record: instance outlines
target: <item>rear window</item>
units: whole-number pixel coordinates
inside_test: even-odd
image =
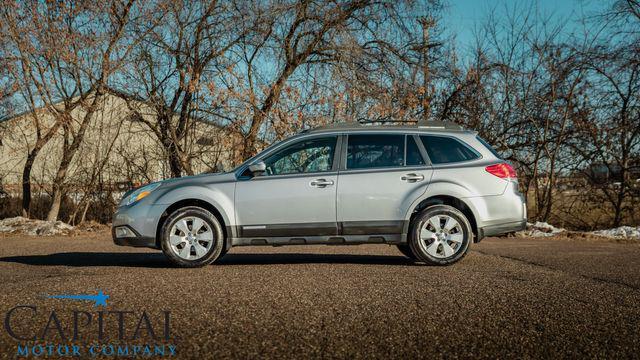
[[[348,135],[347,162],[347,169],[379,168],[382,167],[396,167],[403,166],[404,160],[404,135]]]
[[[429,135],[420,137],[427,151],[429,158],[433,164],[439,164],[461,162],[477,159],[481,156],[476,151],[454,138],[441,136],[431,136]]]
[[[503,159],[501,155],[487,142],[479,136],[476,136],[476,139],[483,145],[495,156],[500,159]]]

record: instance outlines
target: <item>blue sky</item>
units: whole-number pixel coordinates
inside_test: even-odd
[[[449,0],[442,17],[446,32],[456,34],[456,46],[463,51],[473,43],[475,26],[483,21],[489,12],[495,11],[497,15],[504,14],[507,8],[512,10],[514,6],[518,8],[527,8],[532,5],[538,8],[540,15],[546,18],[550,16],[557,20],[566,21],[566,32],[580,31],[581,25],[579,20],[600,11],[605,7],[610,6],[611,1],[604,0],[490,0]]]

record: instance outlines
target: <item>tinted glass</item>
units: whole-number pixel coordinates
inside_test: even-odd
[[[413,136],[407,136],[406,166],[424,165],[425,164],[424,160],[416,143]]]
[[[461,142],[453,138],[437,136],[421,136],[421,139],[427,151],[428,156],[433,164],[440,164],[467,161],[479,158],[479,154]]]
[[[347,160],[347,169],[377,168],[384,167],[396,167],[403,166],[404,162],[404,135],[349,135],[348,139]]]
[[[502,156],[488,143],[485,140],[478,136],[476,136],[476,139],[480,142],[495,156],[500,159],[502,159]]]
[[[330,171],[332,168],[337,137],[327,137],[302,141],[289,146],[264,159],[266,167],[266,175],[278,175]]]

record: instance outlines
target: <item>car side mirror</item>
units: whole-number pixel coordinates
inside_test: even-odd
[[[261,175],[262,174],[266,171],[266,165],[263,160],[262,162],[261,160],[254,163],[250,164],[248,168],[252,175],[257,176]]]

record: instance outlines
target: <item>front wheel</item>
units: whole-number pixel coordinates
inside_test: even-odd
[[[416,260],[416,257],[408,244],[400,244],[396,245],[398,249],[404,256],[413,260]]]
[[[200,267],[211,263],[221,256],[224,246],[224,235],[221,224],[212,213],[200,207],[191,206],[176,210],[166,219],[161,232],[161,249],[173,264],[182,267]]]
[[[454,263],[458,261],[464,257],[468,251],[473,234],[471,226],[465,215],[460,211],[452,206],[444,205],[436,205],[427,208],[418,214],[412,222],[412,228],[410,236],[409,245],[417,260],[433,265],[446,265]]]

